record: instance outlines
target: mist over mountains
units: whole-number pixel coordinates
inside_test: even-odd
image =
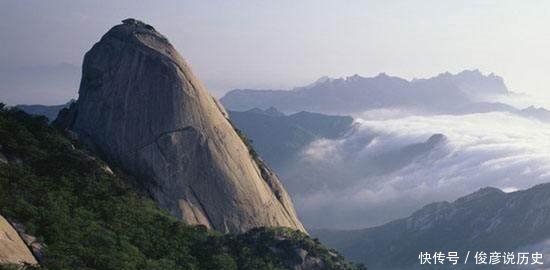
[[[354,121],[350,130],[336,138],[318,138],[302,148],[286,166],[278,167],[278,172],[294,199],[297,210],[303,222],[326,244],[337,249],[354,261],[369,262],[369,267],[375,269],[414,269],[419,251],[439,251],[447,248],[463,251],[487,248],[491,250],[544,252],[548,256],[548,209],[547,195],[550,178],[550,158],[546,152],[550,147],[550,111],[516,99],[524,96],[509,91],[502,78],[492,74],[486,76],[475,70],[454,74],[444,73],[432,78],[408,81],[382,74],[372,78],[354,76],[343,79],[322,78],[312,84],[289,91],[234,90],[221,99],[230,108],[279,106],[286,112],[306,110],[354,115]]]
[[[352,113],[355,119],[351,130],[336,138],[318,138],[304,147],[284,165],[276,168],[283,182],[288,186],[304,224],[313,228],[351,229],[378,225],[410,214],[424,205],[435,201],[452,200],[487,186],[493,186],[508,191],[527,188],[533,185],[549,181],[550,161],[546,154],[547,137],[550,133],[550,114],[548,110],[532,106],[521,109],[500,101],[512,95],[501,77],[493,74],[483,75],[478,69],[454,74],[446,73],[427,79],[406,80],[382,74],[372,78],[354,76],[343,79],[322,78],[312,84],[289,91],[234,90],[221,99],[228,108],[235,109],[251,106],[262,108],[274,106],[284,111],[321,111],[341,114]],[[248,134],[253,141],[263,138],[256,133]],[[258,145],[260,154],[271,151]]]
[[[502,112],[493,112],[481,114],[424,116],[408,116],[394,119],[356,120],[357,125],[354,130],[346,136],[335,140],[323,139],[310,144],[302,153],[301,158],[293,167],[280,173],[283,180],[299,181],[304,187],[300,196],[295,196],[295,203],[305,224],[314,224],[322,228],[358,228],[382,224],[396,218],[406,216],[424,205],[435,201],[452,200],[486,186],[493,186],[509,191],[527,188],[533,185],[550,181],[550,160],[546,150],[550,145],[547,139],[550,134],[550,125],[539,121]]]

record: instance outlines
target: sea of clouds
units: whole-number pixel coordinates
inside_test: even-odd
[[[445,200],[451,201],[487,186],[496,187],[508,192],[530,187],[539,183],[550,182],[550,124],[508,113],[494,112],[480,114],[419,116],[399,111],[369,111],[357,116],[354,129],[345,136],[336,140],[316,140],[302,152],[298,161],[281,173],[283,178],[297,180],[286,183],[293,194],[293,200],[304,224],[311,228],[353,229],[374,226],[409,215],[428,203]]]

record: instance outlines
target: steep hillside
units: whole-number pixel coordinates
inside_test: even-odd
[[[159,209],[150,197],[137,191],[135,180],[116,168],[110,168],[102,161],[84,149],[79,142],[65,138],[61,133],[48,126],[46,117],[32,117],[20,111],[6,109],[0,104],[0,153],[0,213],[5,217],[16,221],[24,226],[27,232],[42,240],[46,246],[40,269],[70,270],[81,269],[141,269],[159,270],[172,269],[337,269],[362,269],[348,263],[340,256],[324,247],[304,233],[286,228],[259,228],[240,235],[222,234],[211,231],[200,225],[190,226]],[[0,258],[7,255],[0,248]],[[12,269],[1,265],[0,269]]]

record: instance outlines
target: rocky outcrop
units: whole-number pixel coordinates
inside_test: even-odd
[[[35,258],[23,240],[12,226],[4,217],[0,216],[0,264],[6,263],[21,264],[29,264],[34,265],[38,263]]]
[[[209,228],[225,232],[242,232],[259,226],[281,226],[304,230],[296,215],[291,200],[275,175],[264,165],[253,158],[248,149],[229,122],[225,110],[207,91],[200,81],[194,76],[189,66],[167,40],[152,27],[137,20],[127,19],[104,35],[85,56],[78,101],[68,110],[62,111],[56,121],[56,125],[71,130],[83,142],[113,164],[117,165],[136,177],[162,208],[192,224],[203,224]]]
[[[30,250],[34,257],[39,263],[43,262],[44,258],[44,254],[46,246],[43,242],[34,236],[32,235],[27,234],[27,231],[24,225],[20,223],[12,221],[11,224],[13,228],[19,235],[25,244]]]

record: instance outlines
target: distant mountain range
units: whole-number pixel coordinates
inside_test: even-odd
[[[60,110],[67,108],[75,101],[73,100],[72,100],[64,104],[48,106],[46,105],[41,105],[37,104],[33,105],[17,105],[16,107],[24,111],[29,114],[34,115],[42,115],[46,117],[47,117],[50,122],[54,120],[57,116]]]
[[[550,111],[544,108],[532,106],[522,109],[518,109],[508,104],[497,102],[475,102],[449,110],[448,113],[456,115],[476,113],[499,112],[509,112],[521,116],[536,119],[545,122],[550,122]],[[332,138],[336,138],[336,135],[340,135],[345,126],[344,122],[352,122],[353,118],[346,116],[340,118],[336,115],[329,115],[318,113],[303,112],[293,114],[289,119],[284,117],[277,120],[285,120],[291,119],[302,125],[307,129],[310,123],[315,125],[315,120],[323,121],[324,116],[329,116],[330,121],[324,123],[326,129],[319,129],[314,126],[311,127],[313,133],[320,132],[318,137]],[[248,136],[255,137],[255,140],[264,140],[263,135],[255,133],[260,131],[258,127],[251,128],[260,122],[248,123],[250,121],[257,121],[262,119],[249,118],[252,115],[270,118],[287,115],[272,106],[264,110],[256,108],[244,112],[234,111],[230,111],[233,121],[244,130],[245,130]],[[64,108],[68,108],[74,99],[64,104],[50,106],[37,104],[30,105],[22,104],[16,106],[27,113],[34,115],[42,115],[47,117],[51,121],[55,120],[59,111]],[[262,156],[267,160],[275,161],[277,159],[269,157],[270,153],[265,152]],[[314,120],[314,122],[304,121],[306,119]],[[304,140],[308,142],[312,140]]]
[[[475,102],[477,103],[472,103],[459,107],[453,109],[448,111],[449,114],[459,115],[464,114],[480,113],[499,112],[506,112],[514,114],[520,116],[539,120],[545,122],[550,122],[550,111],[546,110],[545,108],[532,106],[522,109],[518,109],[510,105],[504,103],[496,102]]]
[[[369,269],[410,269],[421,268],[418,257],[421,252],[444,252],[455,251],[465,257],[467,251],[510,252],[519,250],[527,252],[543,252],[544,249],[536,245],[550,238],[550,184],[542,184],[526,190],[507,193],[495,188],[483,188],[476,192],[458,199],[452,203],[444,202],[430,204],[406,218],[393,221],[381,226],[360,230],[341,231],[333,230],[320,230],[312,231],[313,235],[320,238],[322,242],[340,251],[351,260],[361,262],[369,261]]]
[[[220,101],[230,110],[242,111],[257,108],[265,109],[273,106],[285,112],[307,111],[343,114],[354,113],[372,109],[389,108],[405,108],[429,112],[448,112],[468,104],[483,101],[490,101],[490,96],[507,94],[508,90],[502,78],[493,74],[485,75],[478,70],[467,70],[456,74],[444,73],[428,79],[415,79],[410,81],[382,73],[375,77],[362,77],[358,75],[337,79],[324,77],[307,86],[285,91],[277,90],[265,90],[239,89],[228,92]]]
[[[342,135],[350,129],[353,123],[353,118],[348,116],[333,116],[307,112],[304,111],[290,115],[286,115],[279,111],[274,107],[264,110],[256,108],[243,112],[229,111],[231,121],[246,134],[263,159],[277,171],[279,171],[290,162],[292,162],[297,154],[307,145],[317,139],[326,138],[333,139]]]

